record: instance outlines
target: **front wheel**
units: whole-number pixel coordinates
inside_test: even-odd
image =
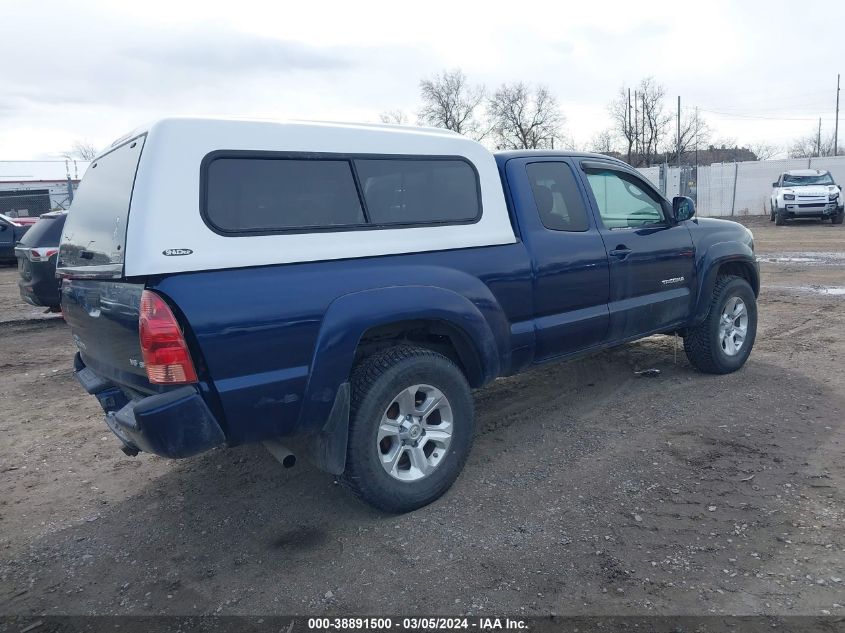
[[[693,366],[705,373],[724,374],[738,370],[746,362],[755,341],[757,325],[757,311],[756,298],[752,289],[746,280],[735,276],[723,276],[718,279],[713,291],[709,312],[704,322],[688,330],[684,340],[685,353]]]
[[[777,226],[781,226],[786,224],[787,216],[785,210],[777,210],[775,213],[775,222]]]
[[[461,370],[445,356],[425,348],[402,345],[387,349],[363,360],[353,371],[349,437],[344,483],[360,498],[379,509],[396,513],[407,512],[429,504],[446,492],[461,472],[472,445],[474,430],[474,408],[470,388]]]
[[[833,225],[843,224],[843,219],[845,219],[845,211],[841,211],[836,214],[832,216],[831,221]]]
[[[776,209],[774,205],[770,199],[770,221],[774,221],[776,217]]]

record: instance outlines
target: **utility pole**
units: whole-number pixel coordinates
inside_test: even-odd
[[[627,120],[627,132],[629,140],[628,153],[628,162],[630,165],[632,161],[631,146],[635,140],[634,131],[632,120],[631,90],[628,87],[628,97]]]
[[[681,165],[681,121],[681,98],[679,94],[678,98],[677,119],[677,133],[676,144],[677,160],[677,164],[680,169]]]
[[[821,118],[819,118],[818,132],[817,139],[817,147],[816,156],[820,157],[821,155]]]
[[[834,139],[833,156],[838,156],[838,138],[839,116],[839,104],[840,82],[840,74],[837,74],[836,108],[835,127],[834,135]]]
[[[695,111],[695,155],[696,177],[697,182],[697,169],[699,156],[698,155],[698,145],[699,125],[699,121],[698,106],[696,106]]]
[[[646,95],[644,91],[641,96],[642,101],[641,105],[642,115],[642,123],[643,145],[643,152],[645,155],[645,165],[647,168],[650,164],[650,144],[651,140],[650,135],[648,146],[646,146],[645,133],[646,135]]]
[[[635,89],[634,94],[634,124],[633,128],[634,134],[634,148],[635,154],[639,154],[640,152],[639,142],[638,123],[637,96],[637,92]]]

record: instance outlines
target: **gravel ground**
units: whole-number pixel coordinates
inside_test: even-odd
[[[0,328],[5,324],[18,324],[23,321],[50,320],[61,317],[57,314],[48,312],[46,308],[29,305],[21,300],[18,287],[19,276],[15,267],[0,263]],[[0,351],[6,348],[0,347]]]
[[[188,460],[170,461],[147,455],[125,457],[103,423],[98,405],[74,382],[70,365],[74,349],[62,320],[19,321],[32,311],[15,303],[14,268],[0,271],[0,614],[411,614],[496,612],[518,614],[845,614],[845,550],[844,513],[845,382],[843,378],[845,297],[845,228],[816,223],[774,228],[766,219],[752,218],[763,275],[758,342],[744,370],[721,378],[695,373],[672,337],[654,337],[577,362],[550,364],[477,391],[478,433],[468,465],[451,492],[431,506],[404,516],[384,516],[359,503],[326,475],[305,464],[285,471],[259,446],[219,450]],[[637,377],[635,369],[660,368],[659,377]]]

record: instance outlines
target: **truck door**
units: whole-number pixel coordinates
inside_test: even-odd
[[[518,217],[522,236],[532,260],[533,274],[533,308],[536,339],[535,360],[544,360],[589,348],[602,343],[606,337],[608,322],[609,273],[607,255],[595,221],[587,208],[586,191],[576,176],[574,166],[561,157],[535,157],[508,160],[506,171]]]
[[[583,161],[581,166],[590,190],[591,205],[607,250],[610,267],[610,310],[609,339],[613,341],[631,338],[679,325],[689,317],[696,274],[694,248],[690,233],[684,222],[676,224],[670,220],[671,206],[648,182],[631,169],[608,162],[598,161]]]

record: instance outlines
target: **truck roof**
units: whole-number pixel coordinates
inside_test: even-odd
[[[189,128],[194,130],[204,128],[218,132],[229,130],[237,130],[239,134],[268,133],[277,135],[286,131],[294,132],[298,134],[307,133],[316,144],[323,138],[336,138],[340,135],[349,134],[355,136],[370,134],[397,139],[416,140],[434,139],[465,144],[481,145],[468,138],[446,129],[420,126],[374,123],[360,123],[299,120],[281,120],[233,117],[206,117],[174,116],[151,121],[136,128],[112,142],[103,154],[130,139],[163,127],[170,129]]]
[[[796,176],[816,176],[823,175],[829,173],[828,170],[808,169],[798,169],[794,170],[789,170],[784,172],[785,175]]]
[[[593,158],[613,161],[624,164],[628,164],[616,158],[606,155],[598,153],[576,151],[561,149],[522,149],[518,150],[499,150],[493,153],[504,158],[521,158],[534,156],[543,157],[554,156],[572,158]]]
[[[607,155],[596,153],[565,150],[544,150],[530,149],[528,150],[502,150],[493,152],[497,162],[501,163],[514,158],[549,157],[557,157],[579,159],[598,159],[626,167],[630,169],[634,169],[633,167],[621,160]]]

